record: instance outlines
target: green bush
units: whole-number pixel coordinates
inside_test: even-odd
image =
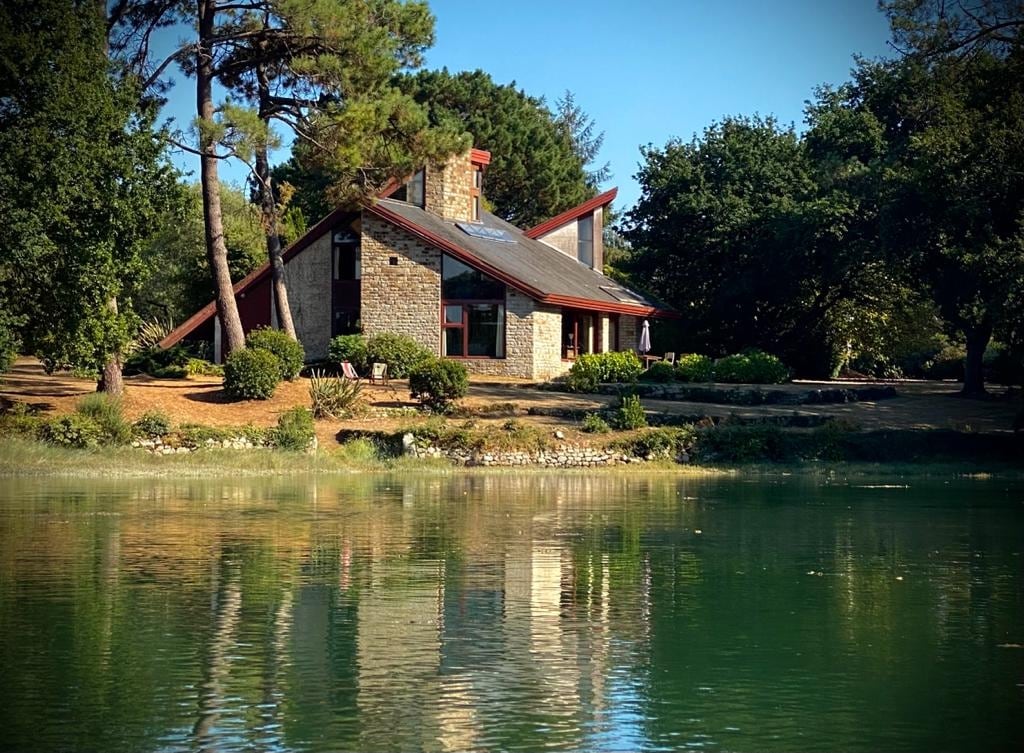
[[[263,349],[243,348],[230,353],[224,365],[224,387],[229,396],[235,399],[267,399],[272,396],[281,377],[282,368],[280,359],[272,353]]]
[[[314,440],[315,430],[313,415],[309,409],[299,406],[286,411],[279,417],[276,428],[272,433],[271,439],[274,446],[280,449],[299,451],[306,450]]]
[[[280,362],[280,374],[282,379],[292,381],[300,372],[305,362],[305,353],[302,345],[283,331],[265,327],[255,329],[249,333],[246,339],[247,348],[265,350],[277,357]]]
[[[677,358],[675,369],[675,379],[684,382],[693,383],[712,382],[714,377],[714,365],[712,359],[707,356],[698,354],[682,354]]]
[[[718,359],[714,365],[714,379],[719,382],[730,383],[759,384],[777,384],[787,381],[789,377],[789,370],[777,357],[757,350],[752,350],[739,354],[735,354]]]
[[[184,367],[187,374],[191,376],[223,376],[223,367],[204,359],[196,358],[189,358]]]
[[[410,337],[392,333],[381,333],[370,338],[367,342],[367,363],[381,362],[388,364],[388,376],[395,378],[406,378],[417,366],[435,357],[431,352]]]
[[[691,426],[681,427],[663,427],[651,429],[634,437],[615,443],[615,447],[635,457],[645,458],[652,457],[670,457],[675,458],[690,450],[693,446],[697,431]]]
[[[161,437],[166,435],[170,432],[171,426],[170,420],[166,413],[154,410],[145,412],[141,417],[132,424],[133,431],[136,436],[151,437]]]
[[[695,446],[696,453],[701,460],[724,462],[777,462],[792,459],[792,451],[785,434],[779,427],[772,425],[756,425],[750,426],[736,425],[708,428],[699,432]]]
[[[55,418],[42,424],[39,435],[44,442],[61,447],[86,448],[92,448],[100,444],[103,434],[101,427],[91,417],[78,413],[74,413]]]
[[[185,366],[170,365],[163,367],[158,367],[148,372],[152,376],[161,379],[182,379],[189,375]]]
[[[123,367],[123,374],[128,375],[143,373],[160,378],[176,378],[186,376],[184,368],[191,357],[189,352],[184,344],[179,343],[164,350],[155,346],[139,350],[133,353],[127,358]]]
[[[964,376],[964,366],[966,358],[966,349],[963,345],[955,344],[950,344],[945,346],[940,350],[928,361],[924,365],[924,376],[929,379],[949,379],[962,380]]]
[[[100,433],[99,439],[101,443],[111,445],[127,444],[130,440],[132,435],[131,428],[123,414],[123,409],[121,400],[103,393],[96,393],[86,396],[78,402],[75,412],[80,415],[90,419],[99,427]]]
[[[621,430],[632,430],[647,426],[646,415],[638,395],[623,395],[620,399],[620,403],[613,416],[615,427]]]
[[[659,361],[651,364],[649,368],[641,374],[640,378],[645,381],[664,383],[672,381],[674,377],[674,369],[673,365],[664,361]]]
[[[464,396],[468,390],[468,371],[464,365],[454,360],[433,358],[417,365],[409,375],[410,395],[436,412],[443,412],[449,409],[453,401]]]
[[[643,366],[638,356],[631,351],[583,354],[578,357],[571,368],[566,382],[569,388],[577,392],[592,392],[599,383],[634,383],[643,371]]]
[[[328,376],[314,370],[311,374],[309,392],[312,405],[312,414],[316,419],[327,418],[340,419],[352,415],[360,400],[362,389],[362,382]]]
[[[599,413],[589,413],[583,418],[581,430],[586,433],[604,434],[610,432],[611,428],[606,420]]]
[[[43,422],[42,418],[38,416],[33,406],[25,403],[14,403],[9,409],[0,413],[0,435],[9,436],[18,436],[31,439],[37,438]]]
[[[355,334],[353,335],[341,335],[331,339],[328,350],[328,358],[331,363],[340,368],[341,362],[349,361],[357,371],[361,373],[365,371],[367,367],[368,352],[367,341],[363,335]]]

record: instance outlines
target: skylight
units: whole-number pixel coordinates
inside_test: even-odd
[[[515,239],[503,229],[490,227],[484,225],[473,223],[456,222],[455,224],[468,235],[485,240],[508,243],[516,243]]]

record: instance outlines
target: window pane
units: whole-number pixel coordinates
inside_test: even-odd
[[[468,266],[455,258],[445,255],[442,261],[442,297],[451,300],[505,300],[505,285]]]
[[[496,304],[474,304],[466,307],[468,334],[468,355],[497,358],[504,357],[503,341],[504,337],[504,306]]]
[[[422,207],[424,204],[424,190],[425,172],[421,168],[410,180],[408,184],[408,202]]]
[[[445,324],[458,324],[462,323],[462,305],[447,305],[444,307],[445,315]]]
[[[465,355],[463,352],[463,328],[444,328],[444,355],[449,356],[460,356]]]
[[[334,280],[355,280],[360,279],[360,247],[356,244],[348,244],[335,247]]]
[[[588,266],[593,266],[594,247],[593,230],[593,217],[589,216],[580,219],[578,222],[578,260]]]

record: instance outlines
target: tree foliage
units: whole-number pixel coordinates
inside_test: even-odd
[[[95,3],[44,2],[6,2],[0,12],[0,189],[0,213],[5,219],[5,233],[0,245],[0,307],[18,317],[26,349],[39,355],[48,369],[67,366],[97,372],[130,341],[137,320],[131,304],[141,279],[140,253],[156,217],[173,192],[175,175],[162,159],[162,143],[152,130],[153,111],[138,109],[138,90],[130,78],[113,76],[105,52],[105,21]]]

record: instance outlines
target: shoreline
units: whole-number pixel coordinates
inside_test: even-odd
[[[1020,465],[1002,462],[940,461],[877,463],[852,461],[779,463],[754,462],[715,465],[679,464],[665,459],[610,466],[557,468],[532,465],[510,466],[461,466],[444,459],[401,457],[383,459],[363,453],[346,452],[346,448],[309,454],[270,450],[246,451],[211,449],[185,455],[156,456],[135,448],[66,449],[8,437],[0,439],[0,478],[81,478],[85,479],[204,478],[243,477],[249,479],[311,475],[328,476],[405,473],[439,475],[506,475],[510,474],[557,475],[623,474],[636,477],[645,475],[786,477],[791,475],[810,476],[901,477],[992,480],[1024,480],[1024,469]]]

